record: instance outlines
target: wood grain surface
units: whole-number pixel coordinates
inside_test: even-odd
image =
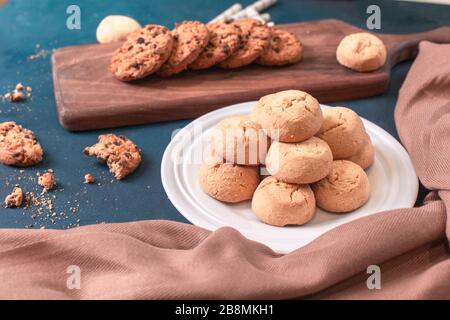
[[[417,53],[418,43],[423,40],[444,43],[450,43],[450,27],[445,27],[422,33],[399,35],[388,35],[378,34],[388,47],[388,61],[382,69],[367,73],[354,72],[339,65],[335,58],[336,46],[345,35],[363,30],[337,20],[321,20],[317,21],[288,24],[277,26],[295,33],[299,37],[304,47],[303,60],[298,64],[282,67],[266,67],[254,65],[234,70],[223,70],[216,68],[199,71],[188,71],[174,77],[163,79],[155,76],[133,83],[125,83],[115,79],[109,71],[110,60],[113,52],[121,44],[95,44],[62,48],[55,51],[52,57],[53,80],[59,119],[62,126],[71,131],[89,130],[196,117],[221,107],[240,102],[259,99],[263,95],[286,89],[300,89],[310,93],[322,102],[362,98],[383,93],[389,83],[390,71],[395,64],[414,57]]]

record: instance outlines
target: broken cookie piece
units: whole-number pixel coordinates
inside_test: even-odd
[[[47,191],[52,189],[55,185],[55,178],[53,172],[53,170],[48,170],[48,171],[38,177],[38,184],[42,187]]]
[[[99,142],[91,146],[84,149],[84,153],[90,156],[94,156],[101,160],[105,161],[111,173],[113,173],[116,179],[121,180],[134,171],[139,165],[141,161],[141,156],[140,151],[136,145],[132,141],[125,137],[112,134],[103,134],[98,137]]]
[[[16,166],[25,167],[32,166],[42,161],[43,151],[33,132],[20,126],[13,121],[0,123],[0,163]]]
[[[7,208],[12,208],[19,207],[22,205],[23,199],[23,192],[21,188],[17,186],[16,186],[12,192],[12,193],[6,196],[5,200],[5,204]]]

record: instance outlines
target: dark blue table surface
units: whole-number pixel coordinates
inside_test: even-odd
[[[12,103],[0,100],[0,121],[15,120],[36,133],[45,151],[44,161],[37,166],[23,171],[17,168],[0,165],[0,201],[8,194],[15,184],[20,184],[24,191],[40,192],[35,181],[36,173],[51,168],[55,171],[59,187],[43,198],[52,200],[54,209],[32,207],[16,209],[0,208],[0,227],[17,228],[29,227],[66,228],[77,223],[83,225],[104,222],[118,222],[148,219],[166,219],[186,222],[185,218],[172,206],[161,185],[160,166],[162,155],[173,131],[186,125],[190,120],[162,123],[100,131],[73,133],[65,131],[57,121],[51,73],[50,54],[31,60],[27,58],[39,51],[50,53],[52,49],[78,44],[95,43],[95,29],[104,16],[112,14],[121,14],[133,17],[141,23],[157,23],[172,27],[174,22],[190,19],[197,19],[205,22],[238,0],[205,1],[197,0],[184,1],[178,0],[153,1],[145,0],[122,1],[56,0],[10,0],[6,6],[0,8],[0,93],[5,93],[20,82],[33,88],[33,98],[23,103]],[[275,22],[283,23],[330,18],[338,18],[365,29],[367,5],[377,4],[381,7],[382,26],[381,33],[402,33],[422,31],[448,24],[450,16],[450,6],[429,5],[392,1],[306,1],[280,0],[278,4],[269,10]],[[136,172],[125,180],[120,182],[114,180],[105,166],[83,155],[82,151],[85,146],[95,143],[100,132],[112,132],[125,135],[135,141],[143,151],[143,162]],[[399,89],[411,64],[405,63],[393,69],[391,82],[386,93],[381,96],[354,101],[338,101],[332,104],[348,106],[397,137],[393,117],[393,111]],[[66,25],[66,9],[71,3],[81,7],[81,30],[67,30]],[[92,173],[101,185],[83,185],[83,175],[88,172]],[[240,0],[244,5],[253,1]]]

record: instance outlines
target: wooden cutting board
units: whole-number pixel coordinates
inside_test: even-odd
[[[196,117],[221,107],[240,102],[259,99],[263,95],[286,89],[300,89],[308,92],[323,102],[361,98],[383,93],[389,82],[391,68],[401,61],[413,58],[416,54],[419,41],[426,40],[441,43],[450,42],[450,27],[444,27],[427,32],[402,35],[379,35],[388,47],[388,60],[385,66],[380,70],[368,73],[360,73],[349,70],[336,63],[335,52],[338,44],[345,35],[363,30],[337,20],[322,20],[317,21],[278,25],[282,28],[294,32],[301,40],[304,46],[303,61],[294,65],[282,67],[266,67],[254,65],[234,70],[222,70],[217,68],[201,71],[188,71],[174,77],[165,79],[153,76],[135,83],[126,83],[116,80],[109,71],[110,60],[113,52],[120,44],[97,44],[68,47],[56,50],[52,57],[54,87],[59,119],[62,126],[73,131],[88,130]]]

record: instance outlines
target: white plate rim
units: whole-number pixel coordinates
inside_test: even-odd
[[[177,210],[189,221],[195,225],[212,231],[228,225],[218,225],[206,219],[211,219],[211,217],[203,217],[197,213],[193,213],[193,203],[186,201],[184,191],[177,186],[176,180],[171,178],[175,175],[176,170],[173,162],[171,156],[174,151],[180,144],[179,138],[185,136],[192,131],[195,125],[206,122],[218,122],[228,116],[242,114],[248,114],[250,109],[257,101],[250,101],[232,105],[215,110],[195,119],[183,128],[179,130],[167,146],[164,152],[161,163],[161,179],[163,187],[169,199]],[[404,184],[411,185],[409,189],[402,190],[403,196],[409,201],[403,201],[403,205],[398,207],[413,207],[417,197],[419,186],[419,182],[409,155],[399,141],[382,128],[366,119],[361,118],[366,128],[374,130],[399,153],[404,169],[410,173],[405,177],[409,180]],[[250,239],[258,241],[270,247],[275,251],[281,253],[287,253],[300,247],[306,245],[306,243],[294,248],[287,249],[263,239],[257,237],[253,234],[237,228],[242,234]],[[363,217],[354,217],[343,223],[339,223],[336,227],[345,223],[356,220]],[[321,107],[326,108],[332,107],[321,103]],[[381,211],[377,211],[367,215],[374,214]],[[179,197],[181,192],[184,197]],[[330,231],[333,227],[323,233]],[[215,222],[220,224],[220,220]],[[314,240],[312,238],[308,243]]]

